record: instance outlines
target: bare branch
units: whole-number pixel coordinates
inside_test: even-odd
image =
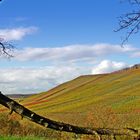
[[[114,31],[116,32],[124,30],[126,30],[126,35],[124,39],[123,40],[121,45],[123,46],[125,42],[127,42],[131,35],[134,34],[138,33],[140,29],[140,0],[128,0],[131,5],[135,5],[138,6],[134,8],[136,9],[132,11],[133,12],[127,13],[124,15],[120,16],[118,20],[119,21],[118,25],[119,23],[119,28],[116,30]]]
[[[1,56],[5,56],[9,58],[13,57],[13,55],[11,54],[14,49],[14,46],[10,43],[6,41],[5,41],[2,39],[0,39],[0,54]]]

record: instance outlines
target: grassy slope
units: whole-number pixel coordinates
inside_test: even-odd
[[[0,137],[0,140],[48,140],[50,139],[36,137],[25,137],[11,136],[7,137],[9,136],[5,137]]]
[[[43,115],[49,116],[56,119],[69,122],[71,123],[72,122],[78,117],[77,122],[74,122],[75,123],[83,121],[88,113],[91,112],[98,107],[99,105],[102,113],[102,109],[110,107],[115,113],[120,114],[129,114],[128,120],[132,120],[130,122],[131,125],[133,123],[132,118],[136,120],[137,121],[139,121],[140,115],[139,116],[140,108],[140,69],[130,69],[128,70],[120,71],[115,73],[99,75],[92,75],[82,76],[58,86],[47,92],[44,92],[37,95],[32,96],[28,98],[24,101],[21,103],[23,104],[27,107]],[[140,124],[138,123],[137,124],[138,127]]]
[[[129,114],[129,118],[127,115],[127,120],[131,126],[132,125],[139,126],[140,124],[139,120],[140,116],[140,68],[138,69],[132,69],[121,71],[115,73],[99,75],[94,75],[82,76],[77,78],[73,80],[60,85],[47,92],[45,92],[29,97],[22,102],[21,103],[25,106],[34,111],[43,115],[45,115],[55,119],[71,123],[79,124],[80,123],[82,124],[86,117],[89,112],[93,112],[100,105],[100,111],[102,115],[104,112],[104,108],[110,108],[116,113],[122,115],[122,118],[126,117],[127,114]]]
[[[23,104],[32,109],[37,111],[42,110],[46,111],[47,112],[58,112],[81,111],[79,112],[88,110],[98,104],[111,107],[115,110],[121,112],[138,111],[140,106],[139,102],[140,100],[140,69],[134,69],[132,70],[124,71],[115,73],[100,75],[96,75],[82,76],[61,85],[47,92],[44,92],[37,95],[32,96],[24,101]]]

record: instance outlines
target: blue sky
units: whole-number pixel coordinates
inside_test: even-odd
[[[85,74],[94,74],[111,72],[134,64],[139,63],[140,52],[139,43],[139,34],[134,35],[125,45],[123,49],[120,45],[121,43],[121,38],[125,36],[125,31],[115,33],[113,30],[118,29],[118,22],[117,17],[131,10],[133,7],[126,2],[121,3],[120,0],[78,0],[42,0],[38,1],[32,0],[4,0],[0,4],[0,37],[14,44],[16,48],[12,55],[16,56],[10,61],[4,58],[1,58],[0,63],[0,70],[1,74],[0,79],[0,87],[3,92],[8,94],[13,93],[35,93],[47,90],[68,80],[70,80],[78,76]]]

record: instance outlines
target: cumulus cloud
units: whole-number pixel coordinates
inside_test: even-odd
[[[72,79],[83,74],[85,72],[81,72],[83,71],[82,68],[74,66],[58,66],[60,67],[54,66],[46,66],[48,67],[40,68],[26,68],[8,69],[1,69],[0,72],[0,89],[6,94],[20,94],[35,93],[43,91],[47,91],[47,90],[64,82]]]
[[[118,45],[104,44],[96,44],[94,45],[72,45],[63,47],[49,48],[25,48],[22,50],[17,50],[15,54],[15,58],[20,61],[28,61],[32,60],[45,61],[49,60],[56,61],[56,60],[63,61],[75,61],[87,59],[92,59],[92,60],[98,57],[101,57],[109,55],[117,54],[121,54],[128,53],[132,52],[136,50],[137,49],[131,46],[127,45],[123,48]]]
[[[100,62],[97,66],[93,67],[92,72],[92,74],[99,74],[108,73],[118,70],[122,69],[128,66],[128,65],[123,62],[119,62],[108,60],[104,60]]]
[[[0,29],[0,38],[2,38],[7,41],[16,40],[20,40],[27,35],[34,33],[36,30],[37,32],[37,27],[25,27],[27,28],[23,27],[19,27],[19,28],[5,29]]]

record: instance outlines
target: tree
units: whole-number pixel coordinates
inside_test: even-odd
[[[123,46],[125,42],[126,43],[132,34],[135,34],[139,32],[140,28],[140,0],[128,0],[129,4],[130,4],[134,7],[134,11],[133,9],[132,11],[125,14],[119,17],[119,27],[116,31],[115,29],[116,32],[123,30],[126,30],[126,35],[124,39],[122,40],[122,44]]]

